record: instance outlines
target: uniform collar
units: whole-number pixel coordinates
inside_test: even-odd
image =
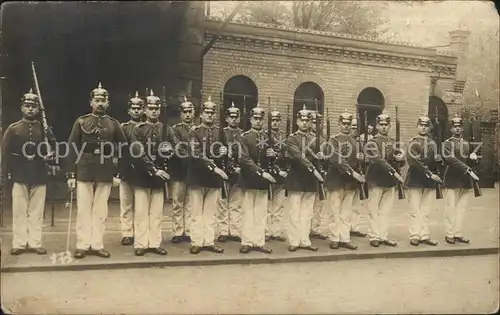
[[[29,120],[29,119],[23,117],[21,120],[22,121],[26,123],[35,123],[39,121],[36,119]]]
[[[160,122],[158,119],[156,122],[152,122],[148,120],[146,120],[146,124],[151,125],[159,125],[160,123]]]
[[[92,116],[100,118],[103,118],[107,116],[106,114],[98,115],[92,112],[91,115]]]
[[[306,131],[297,130],[297,133],[303,135],[309,135],[312,133],[310,131],[304,132]]]

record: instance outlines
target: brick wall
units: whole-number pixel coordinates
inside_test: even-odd
[[[379,66],[371,66],[349,63],[332,62],[271,54],[240,51],[218,47],[212,49],[205,55],[203,67],[203,91],[212,95],[218,95],[223,89],[226,82],[235,75],[244,75],[253,80],[257,87],[260,101],[265,107],[268,96],[272,99],[279,99],[280,111],[285,112],[287,104],[292,105],[295,90],[302,82],[313,81],[322,88],[332,124],[332,133],[337,131],[337,117],[345,108],[354,114],[358,96],[364,88],[375,87],[381,91],[385,99],[385,104],[388,114],[395,115],[394,106],[398,105],[401,124],[401,134],[402,140],[409,140],[416,132],[416,117],[426,112],[430,87],[429,73],[425,72],[391,68]]]

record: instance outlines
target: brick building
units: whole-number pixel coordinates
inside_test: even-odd
[[[314,99],[319,99],[319,110],[324,114],[328,112],[334,133],[337,129],[337,116],[346,109],[355,115],[357,104],[371,104],[367,118],[369,123],[374,123],[376,115],[385,109],[390,115],[395,115],[395,106],[398,106],[401,123],[402,141],[409,140],[415,133],[416,117],[437,107],[443,129],[454,114],[461,102],[465,79],[460,72],[460,60],[466,52],[468,31],[450,31],[450,48],[448,52],[404,44],[310,30],[275,27],[258,23],[247,23],[231,22],[222,32],[203,60],[203,92],[205,96],[209,94],[218,98],[220,92],[224,91],[224,105],[228,106],[233,102],[242,109],[249,109],[259,102],[260,106],[266,107],[270,96],[272,107],[286,113],[288,105],[292,114],[305,105],[311,109],[315,106]],[[223,21],[214,17],[205,17],[205,45],[217,33]]]

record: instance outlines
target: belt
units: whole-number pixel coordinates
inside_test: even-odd
[[[113,148],[108,145],[101,147],[101,143],[86,143],[83,147],[83,152],[85,153],[89,153],[97,155],[103,154],[107,155],[111,155],[113,152]]]

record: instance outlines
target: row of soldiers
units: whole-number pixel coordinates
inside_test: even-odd
[[[214,124],[218,106],[210,100],[201,105],[200,124],[194,125],[194,105],[186,100],[180,106],[180,123],[170,127],[159,121],[162,101],[151,92],[144,100],[137,95],[129,101],[130,121],[121,124],[106,114],[109,104],[107,91],[100,85],[90,93],[92,113],[79,117],[74,123],[68,141],[69,151],[64,163],[68,187],[77,192],[76,259],[91,254],[106,258],[111,254],[103,246],[103,235],[108,214],[108,200],[112,186],[119,186],[121,211],[122,245],[133,245],[135,254],[140,257],[149,251],[166,256],[161,229],[165,191],[172,195],[173,243],[187,242],[191,244],[190,253],[197,254],[203,250],[220,253],[225,250],[216,244],[232,240],[241,243],[240,252],[247,253],[252,250],[271,253],[265,243],[272,240],[287,241],[289,252],[301,249],[316,251],[310,240],[311,236],[330,240],[330,248],[357,249],[350,239],[352,210],[366,186],[370,194],[365,203],[368,209],[370,246],[397,245],[388,235],[388,217],[396,197],[396,187],[403,184],[407,187],[410,210],[410,245],[437,244],[429,235],[428,222],[435,187],[444,183],[437,171],[439,163],[445,162],[444,184],[446,188],[447,208],[446,213],[447,243],[470,242],[462,234],[463,217],[472,182],[480,180],[469,165],[478,159],[462,136],[464,121],[456,116],[452,121],[452,137],[444,142],[445,153],[441,160],[435,152],[436,144],[429,135],[433,125],[428,117],[418,117],[418,134],[409,143],[410,155],[395,149],[395,140],[389,136],[391,117],[384,113],[376,118],[377,134],[360,146],[353,128],[356,118],[346,111],[339,116],[340,133],[326,137],[317,129],[320,116],[317,111],[302,109],[296,115],[297,131],[288,135],[280,131],[281,115],[277,110],[267,110],[268,130],[264,130],[265,109],[258,105],[250,111],[251,128],[244,132],[239,128],[240,112],[234,104],[221,114],[228,126],[223,129]],[[47,253],[42,244],[42,222],[48,176],[47,165],[52,166],[50,156],[33,151],[27,153],[25,143],[43,143],[51,131],[40,122],[40,97],[30,91],[21,98],[22,119],[8,127],[3,136],[2,151],[9,178],[13,183],[13,256],[31,250],[39,254]],[[130,150],[118,159],[102,143],[128,144]],[[366,173],[360,172],[359,161],[368,161]],[[405,162],[409,167],[405,180],[400,171]]]

